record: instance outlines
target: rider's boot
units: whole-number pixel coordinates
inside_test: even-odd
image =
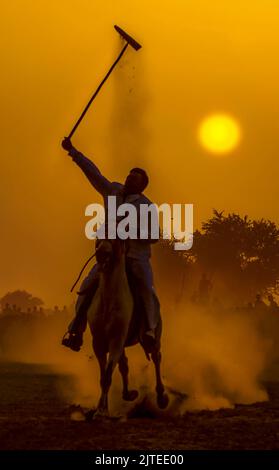
[[[90,286],[91,288],[89,291],[84,293],[79,296],[76,308],[76,316],[70,324],[68,328],[68,332],[64,336],[61,344],[75,351],[79,352],[83,343],[83,334],[86,329],[87,323],[87,311],[89,307],[96,289],[96,286]]]
[[[67,331],[63,337],[62,341],[62,345],[63,345],[77,352],[80,351],[81,347],[83,343],[83,333],[86,328],[87,318],[87,314],[85,309],[80,308],[77,313],[74,319],[70,324]]]

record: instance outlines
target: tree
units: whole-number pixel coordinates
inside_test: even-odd
[[[235,292],[245,298],[250,298],[258,292],[265,293],[271,290],[278,291],[279,271],[279,229],[274,222],[265,219],[257,220],[250,220],[247,216],[243,217],[233,213],[226,216],[221,212],[214,210],[212,218],[202,224],[202,229],[195,232],[193,247],[184,254],[187,264],[193,267],[197,267],[223,280],[229,290]]]
[[[9,292],[3,296],[0,300],[0,302],[2,310],[4,310],[7,304],[11,306],[15,305],[18,308],[24,311],[27,311],[27,309],[34,309],[34,307],[42,306],[44,303],[41,299],[37,297],[33,297],[32,294],[31,294],[24,290],[16,290],[12,292]]]

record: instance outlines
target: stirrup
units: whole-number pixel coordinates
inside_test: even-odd
[[[154,340],[154,342],[156,338],[155,334],[155,330],[151,329],[148,330],[143,334],[149,338]]]
[[[156,338],[155,333],[153,330],[149,330],[145,332],[144,331],[142,338],[142,342],[144,349],[146,353],[151,353],[154,349],[156,345]]]

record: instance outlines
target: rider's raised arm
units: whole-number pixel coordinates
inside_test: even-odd
[[[73,147],[68,151],[73,160],[81,169],[95,189],[103,196],[109,195],[111,191],[111,182],[107,178],[102,175],[100,171],[94,163],[80,152]]]

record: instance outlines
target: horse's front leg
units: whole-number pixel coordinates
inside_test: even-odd
[[[97,352],[95,348],[95,353],[99,363],[100,371],[100,377],[101,395],[98,403],[97,410],[94,416],[104,416],[108,414],[108,393],[106,385],[106,379],[107,357],[107,353],[104,351],[99,351]]]
[[[109,350],[108,359],[104,359],[104,357],[98,358],[100,366],[101,374],[101,387],[102,391],[97,410],[94,416],[108,416],[108,396],[112,381],[113,372],[115,368],[118,363],[123,352],[123,344],[118,341],[113,340],[109,346]]]
[[[128,359],[126,355],[124,350],[120,358],[118,366],[119,366],[119,370],[121,374],[123,383],[123,389],[122,396],[124,400],[129,401],[134,401],[138,396],[138,391],[136,390],[129,390],[128,385],[128,375],[129,371],[128,364]]]
[[[163,383],[161,377],[161,366],[160,368],[161,362],[161,353],[159,349],[154,349],[151,354],[151,356],[155,366],[156,376],[156,384],[157,402],[158,406],[162,409],[164,409],[168,406],[169,400],[168,396],[165,392],[164,384]]]

